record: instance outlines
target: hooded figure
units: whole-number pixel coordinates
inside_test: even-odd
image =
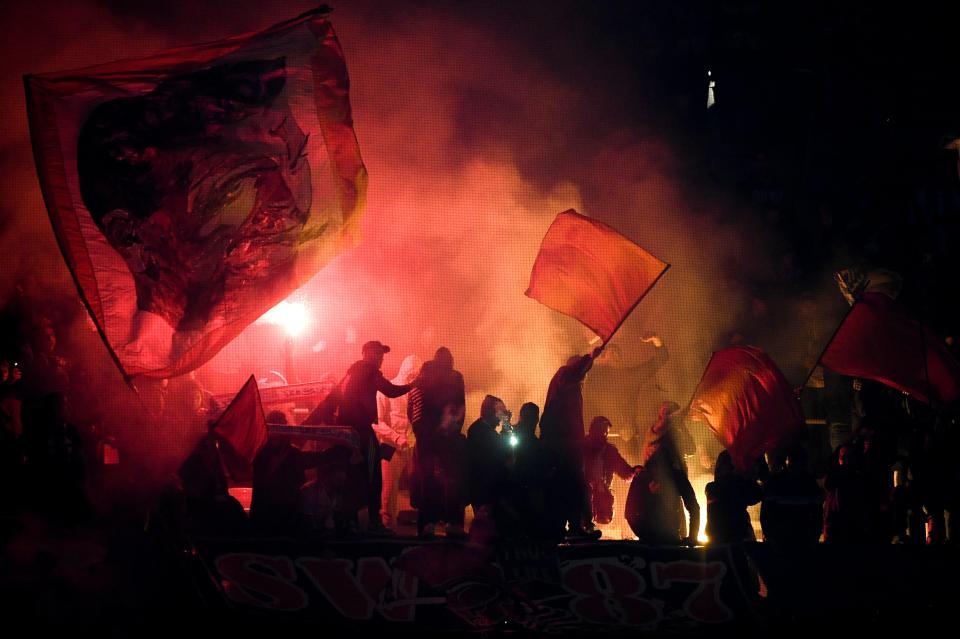
[[[388,444],[400,451],[413,446],[414,436],[408,414],[408,394],[392,398],[378,392],[377,399],[378,423],[375,428],[378,438],[382,444]],[[422,364],[421,359],[416,355],[411,354],[404,359],[396,376],[390,381],[393,385],[400,386],[409,385],[415,381],[419,375]]]
[[[584,463],[585,473],[590,490],[593,519],[598,524],[609,524],[614,518],[614,497],[611,487],[614,474],[628,481],[641,468],[631,466],[622,456],[614,445],[608,442],[607,438],[611,425],[610,420],[603,416],[597,416],[591,422],[589,436],[585,439],[584,454]]]
[[[387,525],[395,525],[401,506],[409,507],[409,490],[404,490],[407,496],[401,495],[401,481],[412,459],[412,452],[415,441],[411,424],[408,415],[408,394],[393,398],[377,393],[378,423],[374,428],[381,445],[393,447],[395,451],[391,459],[381,461],[383,479],[381,516]],[[404,359],[396,376],[390,382],[397,386],[409,385],[419,376],[422,362],[418,356],[411,354]]]
[[[418,510],[418,531],[423,538],[434,536],[436,525],[441,521],[445,521],[450,532],[457,535],[462,533],[463,513],[466,502],[464,492],[466,457],[466,440],[461,433],[465,410],[465,395],[463,375],[454,368],[453,356],[447,347],[439,347],[432,360],[422,364],[419,385],[411,394],[408,404],[408,414],[417,440],[414,455],[414,472],[411,477],[411,499]]]
[[[708,483],[705,488],[707,516],[706,533],[712,543],[733,543],[757,540],[746,508],[759,502],[762,496],[760,484],[754,479],[736,471],[730,454],[725,450],[719,454],[715,464],[714,481]]]
[[[501,495],[507,468],[507,450],[497,429],[501,425],[509,426],[509,421],[512,416],[501,399],[487,394],[481,405],[480,417],[469,427],[467,437],[468,461],[468,494],[474,509],[475,515],[479,516],[480,510],[486,506],[491,514]]]
[[[643,469],[634,477],[628,494],[625,515],[628,523],[635,534],[643,541],[654,544],[694,543],[699,530],[700,510],[694,491],[688,477],[684,455],[694,453],[695,445],[692,438],[680,420],[678,413],[680,407],[673,402],[663,402],[657,421],[651,431],[652,438],[645,448]],[[689,526],[684,530],[683,507],[689,512]]]

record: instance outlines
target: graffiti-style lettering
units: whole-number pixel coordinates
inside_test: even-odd
[[[563,587],[576,595],[570,604],[571,610],[582,619],[594,623],[623,625],[654,626],[662,616],[662,602],[649,600],[640,596],[646,588],[645,580],[631,568],[617,563],[593,560],[572,561],[563,568]]]
[[[301,558],[297,560],[297,564],[316,587],[337,610],[342,616],[353,619],[370,619],[375,610],[387,619],[393,621],[413,621],[415,614],[417,579],[403,572],[395,573],[382,557],[364,557],[356,560],[356,576],[353,569],[354,562],[348,559]]]
[[[684,600],[683,609],[689,616],[699,622],[714,623],[729,621],[733,619],[732,613],[723,603],[720,597],[720,589],[727,567],[721,562],[702,563],[689,561],[674,561],[669,563],[653,562],[652,567],[652,582],[655,588],[668,588],[675,582],[690,583],[697,584],[697,588]]]
[[[273,610],[284,611],[295,611],[306,607],[308,600],[307,594],[295,584],[296,574],[293,564],[288,557],[243,553],[224,554],[217,558],[215,564],[217,570],[223,578],[221,585],[226,596],[233,601],[241,604]]]

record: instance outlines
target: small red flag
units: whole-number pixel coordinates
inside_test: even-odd
[[[799,402],[786,379],[773,362],[761,349],[750,346],[735,346],[714,353],[696,389],[690,408],[690,419],[704,421],[724,445],[738,470],[748,470],[760,455],[790,440],[805,423]]]
[[[252,478],[252,464],[257,454],[266,442],[268,437],[267,425],[262,406],[256,379],[252,375],[218,419],[212,430],[227,446],[223,459],[232,478],[236,481],[246,481]]]
[[[586,217],[571,209],[558,215],[546,233],[534,265],[526,295],[553,309],[578,320],[607,342],[638,303],[668,268],[666,264],[606,224]]]
[[[175,377],[201,366],[252,322],[308,280],[334,256],[353,245],[366,191],[366,174],[352,126],[347,68],[326,10],[319,9],[255,33],[82,69],[25,76],[30,131],[39,181],[55,236],[85,305],[124,376]]]
[[[910,316],[905,309],[888,296],[880,293],[864,293],[852,306],[820,361],[823,366],[840,374],[874,380],[907,393],[922,401],[950,405],[960,400],[960,364],[948,349],[946,344],[933,331]]]

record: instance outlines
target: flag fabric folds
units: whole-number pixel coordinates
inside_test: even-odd
[[[553,309],[578,320],[607,342],[634,308],[669,266],[603,222],[588,218],[571,209],[558,214],[545,236],[533,267],[526,295]]]
[[[761,349],[750,346],[735,346],[715,352],[711,358],[694,394],[689,413],[691,419],[705,422],[727,449],[738,470],[748,470],[760,455],[791,440],[802,428],[805,422],[799,402],[786,379],[774,363]]]
[[[236,481],[249,481],[252,477],[252,464],[257,454],[267,441],[268,433],[266,419],[263,411],[258,387],[255,379],[252,375],[218,419],[213,427],[213,432],[226,446],[222,448],[222,458],[232,478]]]
[[[950,405],[960,400],[960,364],[948,349],[946,344],[930,328],[923,326],[887,294],[866,292],[855,302],[819,361],[825,367],[840,374],[874,380],[907,393],[921,401]]]
[[[54,232],[81,296],[111,353],[126,376],[174,377],[202,365],[253,321],[308,280],[335,255],[356,244],[358,223],[366,193],[366,173],[352,125],[347,70],[340,46],[323,8],[264,30],[211,43],[170,50],[145,58],[25,77],[29,122],[38,177]]]

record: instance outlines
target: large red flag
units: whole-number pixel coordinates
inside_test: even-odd
[[[25,76],[31,135],[40,184],[56,238],[82,298],[110,351],[126,376],[176,377],[203,364],[254,320],[312,277],[331,257],[353,245],[366,191],[366,173],[353,130],[345,61],[325,9],[319,9],[259,32],[164,52],[151,56],[76,70]]]
[[[760,455],[790,440],[805,424],[799,402],[786,379],[773,362],[761,349],[750,346],[735,346],[714,353],[697,387],[690,408],[690,418],[705,422],[725,446],[737,468],[743,470],[749,469]]]
[[[526,295],[557,311],[577,319],[607,342],[634,308],[669,266],[603,222],[588,218],[571,209],[559,214],[546,233],[534,265]]]
[[[944,405],[950,405],[960,400],[960,364],[950,352],[943,340],[927,327],[922,326],[889,296],[879,293],[864,293],[854,304],[824,353],[820,361],[823,366],[840,374],[874,380],[907,393],[924,402],[934,401]]]
[[[252,375],[218,419],[213,428],[213,432],[227,445],[223,458],[231,476],[237,481],[248,481],[252,476],[252,464],[257,454],[268,439],[267,425],[262,406],[256,379]]]

